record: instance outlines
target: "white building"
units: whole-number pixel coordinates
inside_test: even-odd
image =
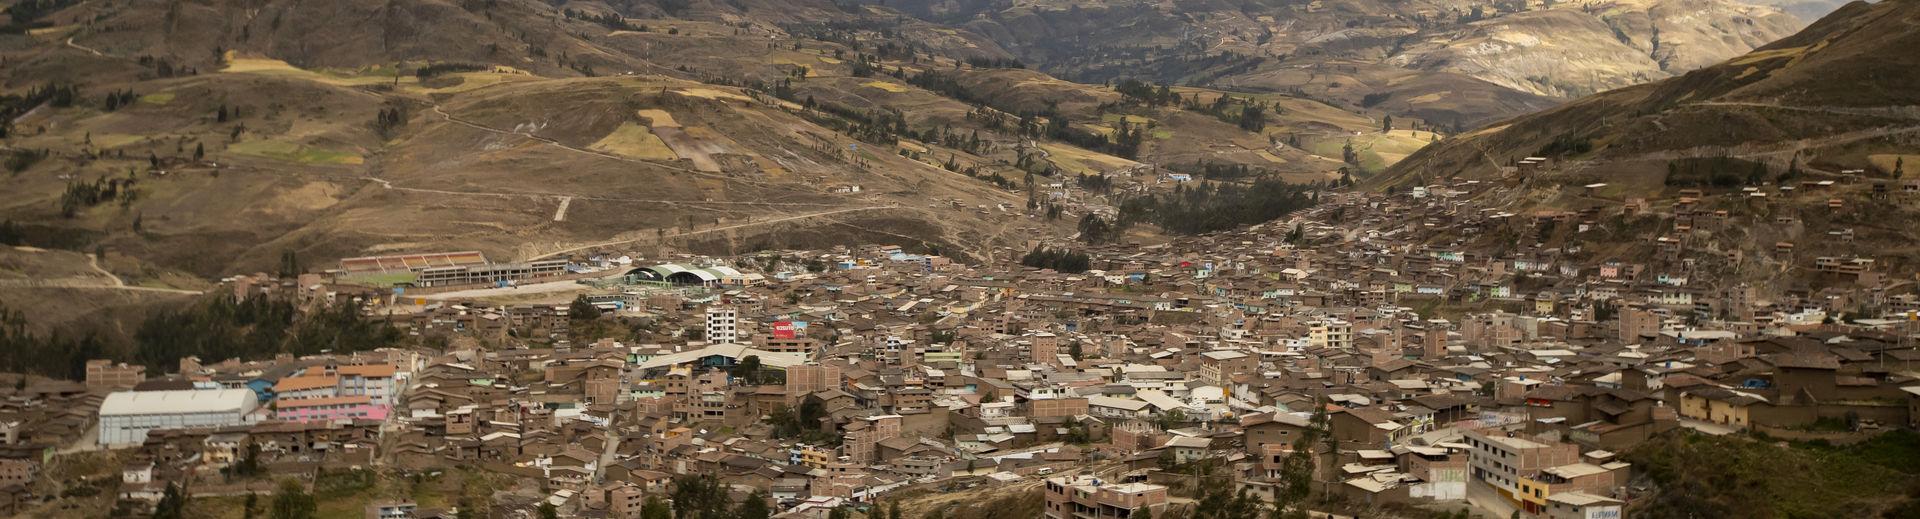
[[[737,311],[731,308],[722,306],[709,306],[706,311],[706,341],[713,344],[729,344],[738,342]]]
[[[244,425],[251,422],[259,405],[256,393],[249,389],[212,389],[133,392],[117,392],[109,394],[100,407],[99,444],[109,447],[128,447],[143,444],[148,432],[157,429]]]

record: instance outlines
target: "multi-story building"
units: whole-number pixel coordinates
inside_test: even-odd
[[[705,315],[706,319],[705,338],[709,343],[718,344],[729,344],[738,342],[738,314],[735,309],[723,306],[711,306],[706,309]]]
[[[1148,510],[1156,514],[1164,513],[1168,500],[1168,489],[1164,486],[1145,483],[1116,483],[1102,480],[1097,477],[1081,475],[1046,479],[1045,492],[1046,506],[1044,512],[1047,519],[1121,519],[1131,517],[1140,510]]]
[[[1578,447],[1572,444],[1546,443],[1519,437],[1484,433],[1480,431],[1468,431],[1465,435],[1469,447],[1469,476],[1472,480],[1489,485],[1516,505],[1522,502],[1522,484],[1540,470],[1579,462]],[[1531,494],[1531,487],[1525,493]]]
[[[796,365],[788,368],[786,375],[786,386],[787,396],[790,403],[796,402],[801,398],[808,394],[819,391],[838,388],[842,377],[841,368],[834,366],[806,365]]]
[[[366,396],[376,404],[390,406],[395,404],[399,390],[396,381],[396,368],[391,364],[342,365],[334,370],[338,377],[338,394],[342,396]]]
[[[1346,349],[1351,347],[1353,335],[1351,322],[1330,318],[1309,323],[1309,343],[1315,346],[1337,349]]]
[[[877,447],[879,442],[899,436],[903,417],[898,415],[883,415],[864,418],[845,427],[845,443],[848,457],[856,464],[871,464],[879,461]]]
[[[274,419],[288,421],[306,421],[327,422],[358,419],[377,420],[385,420],[392,406],[379,405],[366,396],[339,396],[329,397],[276,400],[274,406]]]

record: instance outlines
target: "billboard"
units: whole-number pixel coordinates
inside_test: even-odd
[[[797,329],[793,322],[789,321],[775,321],[772,325],[772,336],[776,339],[794,339],[797,335]]]

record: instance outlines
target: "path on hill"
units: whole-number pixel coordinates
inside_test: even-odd
[[[1727,157],[1743,158],[1787,155],[1806,150],[1909,133],[1920,133],[1920,125],[1885,127],[1847,132],[1815,138],[1780,141],[1762,146],[1700,146],[1684,149],[1653,152],[1609,160],[1614,161],[1671,160],[1687,158]]]
[[[842,205],[838,202],[772,202],[750,201],[706,201],[675,199],[653,199],[595,196],[560,193],[512,191],[465,191],[397,186],[392,181],[376,177],[368,176],[362,178],[382,185],[383,189],[407,192],[462,196],[472,196],[506,198],[550,198],[564,202],[568,200],[578,200],[633,203],[646,203],[682,206],[694,209],[713,211],[722,211],[726,210],[699,206],[770,206],[774,207],[833,206]],[[559,221],[564,214],[564,211],[557,213],[555,220]]]
[[[186,295],[199,295],[205,291],[127,285],[120,277],[101,267],[95,255],[87,254],[89,268],[100,274],[100,277],[79,277],[44,279],[20,279],[0,280],[0,287],[43,288],[99,289],[167,293]]]
[[[1687,104],[1690,106],[1763,108],[1821,113],[1838,115],[1880,117],[1902,119],[1920,119],[1920,106],[1884,106],[1862,107],[1784,105],[1776,103],[1749,101],[1700,101]]]
[[[651,240],[663,240],[772,224],[864,211],[901,209],[899,205],[884,205],[837,209],[755,221],[697,230],[669,233],[646,237],[608,241],[566,248],[526,258],[527,261],[539,260],[586,250]]]
[[[1741,158],[1787,155],[1806,150],[1895,135],[1920,132],[1920,124],[1897,126],[1884,126],[1810,138],[1735,146],[1699,146],[1683,149],[1658,151],[1612,160],[1621,161],[1650,160],[1669,160],[1723,156]],[[1874,117],[1920,121],[1920,107],[1908,106],[1852,107],[1786,105],[1768,102],[1746,101],[1701,101],[1687,104],[1698,107],[1729,107],[1771,109],[1806,112],[1853,117]]]
[[[73,37],[67,37],[64,44],[69,47],[90,53],[95,56],[105,56],[105,54],[97,50],[84,46],[75,43]]]

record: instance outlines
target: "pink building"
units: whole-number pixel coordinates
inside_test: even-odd
[[[282,399],[275,402],[274,415],[276,419],[287,421],[328,421],[361,419],[372,420],[385,420],[392,406],[376,403],[372,398],[365,396],[329,397],[297,399]]]

